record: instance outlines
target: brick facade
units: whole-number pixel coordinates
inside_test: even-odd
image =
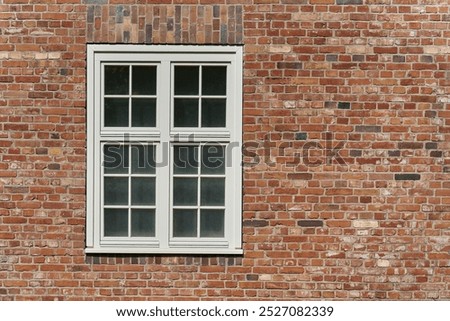
[[[447,0],[192,0],[188,1],[90,0],[0,0],[0,300],[46,299],[287,299],[450,299],[450,110],[450,12]],[[85,255],[86,43],[244,44],[244,123],[243,256]]]

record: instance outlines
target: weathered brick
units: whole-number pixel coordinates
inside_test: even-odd
[[[359,5],[363,4],[363,0],[336,0],[336,4],[339,5]]]
[[[425,145],[425,149],[437,149],[438,147],[438,146],[437,142],[426,142]]]
[[[389,152],[388,150],[388,155],[391,157],[399,157],[401,153],[400,152],[399,150],[390,150]]]
[[[362,156],[362,150],[351,150],[350,152],[350,156],[353,157],[358,157]]]
[[[280,69],[301,69],[302,67],[302,63],[300,62],[278,62],[277,64],[277,68]]]
[[[323,220],[301,220],[297,222],[297,225],[301,227],[322,227],[324,224]]]
[[[401,149],[419,149],[423,148],[424,144],[420,142],[399,142],[398,144],[398,148]]]
[[[406,59],[404,55],[394,55],[393,58],[393,62],[399,62],[397,63],[405,62],[406,60]]]
[[[294,180],[308,180],[312,179],[312,174],[310,173],[288,173],[288,178]]]
[[[356,132],[381,132],[381,126],[374,126],[366,125],[364,126],[356,126],[355,128]]]
[[[441,157],[443,156],[443,152],[441,151],[431,151],[430,153],[430,157]]]
[[[243,226],[258,227],[263,227],[268,225],[268,222],[264,220],[244,220],[243,225]]]
[[[306,135],[308,134],[304,132],[300,132],[295,134],[295,139],[298,140],[307,140],[308,135]]]
[[[395,180],[420,180],[421,176],[420,174],[395,174]]]
[[[338,105],[338,109],[350,109],[351,105],[349,102],[339,102]]]

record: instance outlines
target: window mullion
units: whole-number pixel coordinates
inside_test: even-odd
[[[200,230],[201,224],[200,226],[201,214],[201,175],[202,149],[202,144],[199,144],[198,147],[198,155],[197,153],[198,159],[198,163],[199,165],[197,171],[197,238],[200,238]]]
[[[131,63],[129,66],[129,80],[128,99],[128,120],[129,118],[128,128],[132,128],[133,121],[132,118],[132,77],[132,70],[133,68]]]
[[[127,207],[128,215],[128,238],[131,238],[131,228],[132,220],[131,215],[132,215],[131,211],[132,203],[132,180],[131,173],[132,161],[131,148],[132,144],[127,144],[129,145],[125,145],[128,150],[128,166],[129,164],[127,176],[128,176],[128,203]]]
[[[161,135],[157,153],[160,165],[156,169],[156,181],[158,188],[157,192],[158,196],[156,199],[156,235],[159,239],[161,248],[169,248],[170,228],[171,202],[170,196],[171,194],[171,188],[173,179],[171,171],[171,159],[170,155],[171,151],[170,140],[171,114],[171,93],[172,89],[171,80],[171,65],[169,60],[163,60],[158,68],[157,77],[157,94],[158,98],[157,103],[157,126],[160,130]]]
[[[198,128],[202,128],[202,107],[203,109],[202,103],[203,99],[202,98],[203,93],[202,88],[202,65],[200,65],[199,68],[199,78],[198,76],[199,82],[199,90],[198,113]]]

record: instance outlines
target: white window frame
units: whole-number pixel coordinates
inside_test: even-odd
[[[87,197],[86,220],[86,253],[110,253],[137,254],[141,253],[170,254],[242,254],[242,171],[241,167],[242,157],[242,46],[132,45],[119,45],[93,44],[87,46]],[[158,192],[156,198],[155,238],[106,238],[102,236],[102,191],[101,187],[102,173],[102,147],[104,143],[124,140],[126,133],[126,143],[141,142],[157,145],[157,163],[165,159],[167,166],[156,166],[156,188]],[[167,177],[171,177],[172,146],[178,142],[186,144],[212,142],[229,145],[226,150],[225,223],[225,238],[210,238],[191,240],[171,237],[171,206],[172,188]],[[131,64],[147,63],[157,65],[157,109],[156,128],[107,128],[102,125],[102,67],[104,63]],[[227,64],[227,87],[226,128],[173,128],[172,84],[173,65],[178,64]]]

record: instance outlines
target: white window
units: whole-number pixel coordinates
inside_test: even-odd
[[[241,191],[242,185],[241,162],[242,109],[242,48],[235,46],[194,46],[88,45],[87,76],[87,130],[88,134],[87,203],[87,253],[169,253],[242,254],[241,233]]]

